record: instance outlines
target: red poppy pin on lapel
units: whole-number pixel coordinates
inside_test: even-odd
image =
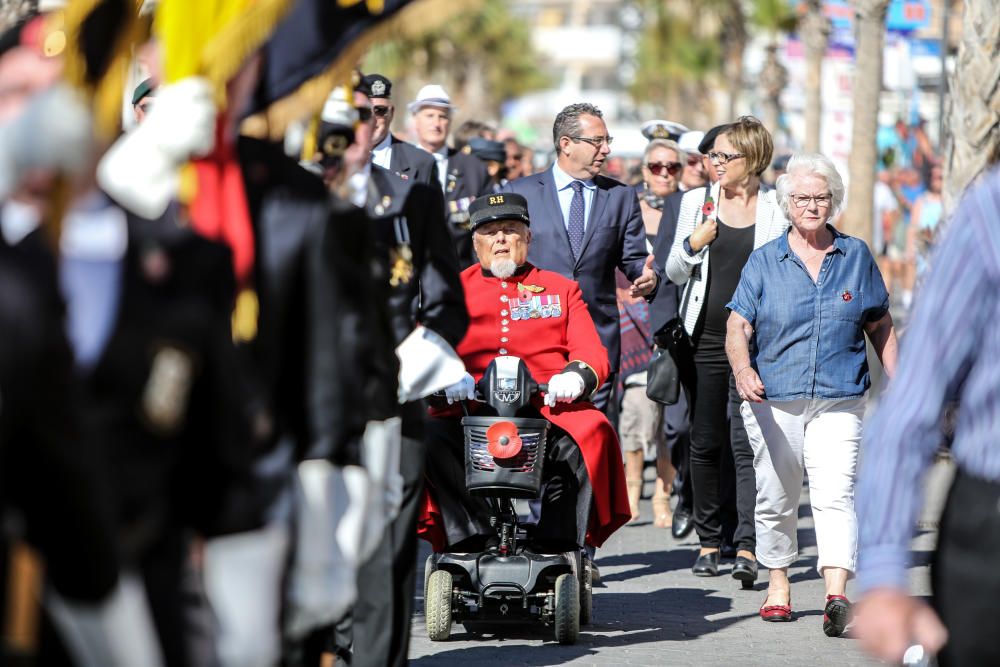
[[[843,290],[845,291],[841,294],[842,298],[845,302],[850,302],[853,298],[853,296],[849,290]]]

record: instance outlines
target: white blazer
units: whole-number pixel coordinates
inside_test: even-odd
[[[675,235],[665,267],[666,274],[672,282],[686,287],[680,302],[682,306],[687,303],[684,319],[685,330],[692,336],[705,300],[711,244],[707,245],[692,257],[684,250],[683,243],[702,220],[702,209],[705,199],[705,187],[687,191],[681,201]],[[781,235],[788,228],[789,223],[777,203],[775,191],[762,186],[757,201],[754,240],[754,250]],[[711,196],[715,202],[719,202],[719,183],[711,185]]]

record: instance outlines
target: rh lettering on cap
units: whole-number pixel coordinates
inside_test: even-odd
[[[498,205],[504,203],[504,195],[491,195],[488,200],[490,205]]]

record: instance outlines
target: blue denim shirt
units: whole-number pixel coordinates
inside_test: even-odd
[[[847,236],[829,227],[834,235],[834,249],[825,257],[816,281],[812,280],[803,262],[789,247],[788,232],[753,252],[743,270],[735,293],[727,308],[745,317],[755,329],[756,352],[751,360],[764,384],[767,400],[822,399],[842,399],[862,396],[870,385],[866,353],[864,325],[882,318],[888,310],[888,294],[879,269],[866,244],[859,239]]]

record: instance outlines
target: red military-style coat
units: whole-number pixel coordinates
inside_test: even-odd
[[[526,264],[513,276],[505,280],[490,275],[477,264],[461,273],[470,320],[469,329],[456,349],[469,373],[478,381],[491,361],[497,356],[510,355],[523,359],[537,383],[547,383],[553,375],[570,370],[580,373],[586,383],[584,398],[572,403],[559,403],[554,409],[544,406],[540,397],[536,397],[536,406],[544,417],[567,433],[580,447],[592,488],[593,504],[587,531],[587,543],[598,547],[616,530],[631,519],[618,437],[605,415],[585,399],[607,379],[610,369],[607,351],[601,342],[577,283],[558,274]],[[433,517],[439,511],[429,493],[425,499],[418,532],[438,548],[443,547],[443,535]],[[435,416],[461,416],[456,405],[448,410],[434,412]]]

